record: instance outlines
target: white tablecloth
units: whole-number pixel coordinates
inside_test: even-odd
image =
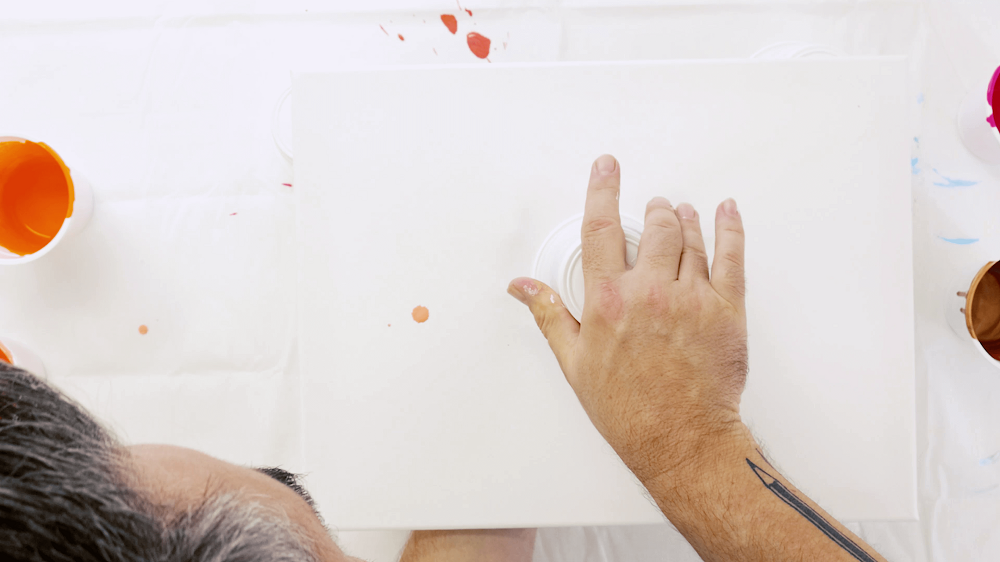
[[[788,40],[827,45],[851,55],[909,55],[912,77],[914,236],[920,522],[852,525],[867,540],[893,560],[1000,560],[1000,372],[948,329],[943,317],[945,296],[961,283],[957,273],[1000,256],[1000,237],[990,220],[1000,206],[1000,171],[983,165],[962,148],[953,123],[964,92],[983,83],[1000,61],[1000,5],[989,1],[683,2],[568,0],[489,0],[458,6],[451,1],[390,0],[325,3],[304,1],[214,2],[4,2],[0,3],[0,133],[30,136],[62,148],[94,183],[97,207],[89,229],[35,264],[0,270],[0,336],[14,337],[41,354],[53,380],[100,414],[130,442],[161,441],[196,447],[236,463],[281,464],[294,470],[301,460],[294,282],[295,238],[291,167],[271,142],[271,117],[276,100],[290,84],[290,70],[319,70],[351,65],[475,62],[462,36],[471,29],[493,39],[493,62],[747,57],[766,45]],[[696,560],[692,549],[668,526],[546,529],[539,533],[536,561]],[[372,531],[340,534],[346,551],[379,562],[393,560],[407,534]],[[457,15],[461,32],[453,37],[438,19],[443,12]]]

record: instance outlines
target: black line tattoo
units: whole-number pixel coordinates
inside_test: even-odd
[[[747,458],[746,462],[766,487],[780,499],[798,512],[821,531],[860,562],[877,562],[877,560],[841,532],[807,504],[800,499],[789,490],[778,480]]]

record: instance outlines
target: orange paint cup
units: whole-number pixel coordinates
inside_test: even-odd
[[[15,136],[0,136],[0,265],[12,265],[30,262],[46,254],[64,238],[74,235],[83,229],[89,220],[93,209],[93,197],[90,185],[77,170],[73,170],[67,165],[62,156],[46,144]]]
[[[36,355],[19,343],[3,336],[0,340],[0,360],[25,370],[39,377],[46,378],[46,371],[43,363]]]

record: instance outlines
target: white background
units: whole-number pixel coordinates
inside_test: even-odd
[[[128,441],[164,441],[199,447],[233,462],[297,464],[300,447],[287,436],[298,434],[293,295],[294,227],[290,165],[273,149],[269,125],[274,102],[290,84],[290,71],[356,64],[476,63],[464,45],[433,20],[442,12],[458,13],[452,2],[272,2],[0,2],[0,127],[4,132],[36,137],[73,154],[96,188],[97,206],[91,228],[36,264],[0,272],[0,333],[23,341],[42,355],[55,379],[116,426]],[[475,15],[459,17],[460,33],[470,28],[508,44],[496,62],[745,57],[776,41],[792,40],[831,45],[850,55],[909,55],[912,74],[914,245],[917,345],[918,465],[921,522],[853,526],[891,560],[988,560],[1000,558],[1000,374],[947,328],[943,320],[944,296],[959,285],[958,274],[1000,255],[995,221],[1000,173],[981,164],[964,150],[953,127],[957,107],[968,88],[982,87],[1000,60],[1000,6],[984,1],[627,2],[537,2],[464,3]],[[668,527],[546,529],[540,532],[535,560],[695,560],[694,552]],[[345,549],[373,560],[391,560],[406,536],[398,533],[343,533]],[[149,335],[139,337],[139,324],[149,325]],[[380,24],[406,41],[382,33]],[[978,240],[956,245],[944,239]]]

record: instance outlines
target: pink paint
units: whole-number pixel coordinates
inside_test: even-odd
[[[379,26],[382,31],[387,35],[389,35],[388,33],[381,24]]]
[[[997,95],[999,90],[996,87],[997,83],[1000,78],[1000,66],[995,71],[988,86],[987,97],[987,102],[991,105],[992,113],[987,119],[991,126],[995,128],[997,127],[996,120],[996,116],[1000,111],[1000,96]]]
[[[237,214],[235,211],[234,213],[232,213],[228,216],[236,216]]]
[[[476,32],[470,32],[467,36],[467,42],[469,47],[473,54],[479,58],[484,59],[489,55],[490,49],[490,39]]]
[[[283,187],[284,186],[292,187],[292,184],[290,183],[282,183]]]
[[[446,14],[442,14],[440,17],[441,20],[448,29],[452,34],[456,34],[457,30],[457,21],[454,15]]]

